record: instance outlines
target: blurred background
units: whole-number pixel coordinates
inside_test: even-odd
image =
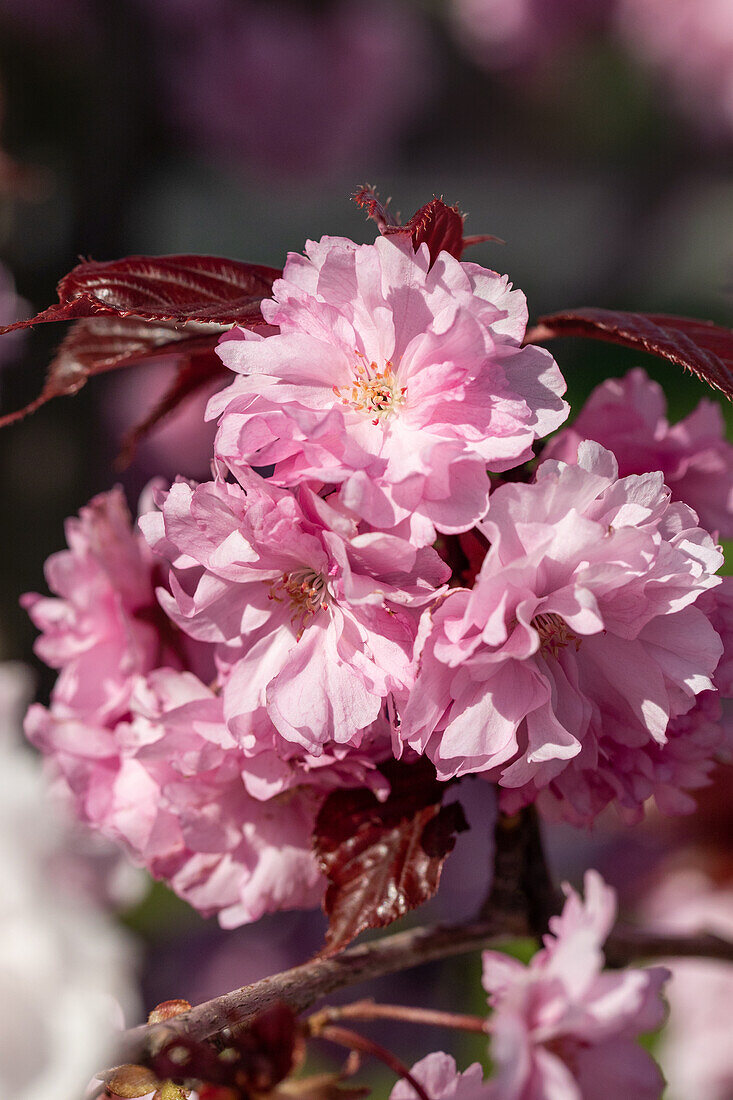
[[[331,233],[369,242],[376,231],[349,197],[367,181],[406,218],[436,194],[468,213],[467,233],[491,233],[506,242],[480,244],[468,258],[506,273],[528,296],[531,317],[565,307],[591,305],[687,314],[733,325],[733,6],[732,0],[371,0],[21,0],[0,0],[0,323],[13,320],[54,302],[56,282],[82,257],[105,261],[129,254],[212,253],[278,266],[307,239]],[[51,681],[32,657],[33,628],[16,603],[21,592],[42,589],[43,561],[63,544],[62,522],[97,492],[121,480],[134,508],[140,488],[155,474],[206,477],[212,433],[201,421],[202,400],[182,410],[143,445],[130,469],[116,473],[112,466],[122,436],[160,394],[173,365],[162,360],[91,381],[76,398],[62,398],[0,435],[5,536],[1,543],[0,654],[36,666],[42,698]],[[144,1003],[182,996],[198,1001],[301,960],[320,943],[320,918],[290,913],[229,934],[198,918],[161,887],[142,884],[125,919],[141,938]],[[715,853],[729,803],[724,783],[704,796],[706,808],[694,825],[652,822],[642,831],[611,825],[592,836],[556,829],[549,838],[556,870],[577,880],[591,861],[635,903],[674,841]],[[48,324],[26,338],[0,338],[2,412],[22,406],[37,393],[62,327]],[[474,869],[492,811],[480,790],[467,797],[475,831],[448,864],[448,883],[432,914],[470,912],[485,890]],[[603,377],[623,373],[644,357],[594,343],[553,344],[575,407]],[[431,989],[443,1007],[479,1007],[479,979],[464,966],[465,988],[438,968],[408,978],[399,999],[426,1000]],[[708,395],[703,384],[656,360],[643,364],[666,387],[673,421]],[[408,1034],[399,1053],[412,1059],[427,1048]]]

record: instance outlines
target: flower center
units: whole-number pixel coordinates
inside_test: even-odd
[[[351,386],[339,387],[334,385],[333,392],[343,405],[351,407],[370,416],[375,425],[389,418],[404,404],[407,387],[400,387],[390,360],[386,361],[384,368],[380,371],[376,362],[372,361],[369,365],[361,356],[354,369],[354,376]]]
[[[325,577],[306,566],[289,573],[283,573],[280,579],[271,582],[270,587],[269,598],[278,602],[288,602],[292,613],[291,623],[298,626],[298,641],[310,620],[321,611],[327,608],[330,595]]]
[[[571,632],[562,617],[555,613],[538,614],[530,623],[536,629],[540,636],[540,651],[557,659],[560,650],[566,647],[571,641],[575,642],[576,650],[580,648],[581,640]]]

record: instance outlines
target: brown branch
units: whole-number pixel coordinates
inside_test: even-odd
[[[395,1055],[390,1051],[374,1041],[351,1030],[333,1025],[326,1025],[320,1031],[319,1037],[357,1052],[370,1055],[377,1058],[399,1077],[405,1079],[415,1091],[420,1100],[431,1100],[424,1088],[414,1077],[405,1064]]]
[[[228,1028],[246,1023],[278,1001],[286,1003],[296,1011],[302,1011],[321,998],[341,989],[384,975],[401,971],[432,961],[500,945],[507,937],[507,931],[499,927],[496,918],[460,925],[416,928],[351,948],[334,958],[314,960],[201,1004],[163,1023],[138,1027],[123,1034],[120,1045],[119,1062],[141,1062],[166,1041],[183,1034],[198,1041],[214,1037]],[[621,966],[641,959],[687,957],[694,956],[733,962],[733,943],[708,933],[702,933],[691,936],[658,934],[643,930],[621,927],[610,936],[606,946],[607,958],[612,965]]]
[[[364,1020],[387,1019],[485,1034],[487,1030],[487,1018],[483,1017],[402,1005],[378,1004],[371,1000],[363,1000],[340,1006],[327,1006],[308,1017],[306,1023],[311,1033],[317,1037],[323,1026],[342,1019],[355,1019]]]
[[[120,1045],[119,1062],[144,1062],[167,1041],[183,1035],[197,1041],[213,1039],[230,1028],[245,1025],[280,1001],[299,1013],[335,991],[391,973],[400,972],[428,962],[490,947],[511,936],[530,935],[540,939],[553,912],[559,911],[559,903],[546,866],[537,816],[531,807],[512,817],[500,815],[495,832],[496,850],[493,884],[478,919],[471,923],[420,928],[400,932],[351,948],[332,958],[319,958],[203,1003],[164,1022],[138,1027],[123,1034]],[[609,965],[622,966],[639,959],[696,956],[733,961],[733,944],[705,932],[696,936],[664,935],[622,926],[610,936],[605,949]],[[423,1012],[423,1022],[445,1022],[445,1014]],[[406,1010],[381,1006],[380,1013],[395,1018]]]
[[[694,934],[666,934],[629,926],[619,925],[611,934],[605,946],[605,955],[610,965],[623,966],[633,961],[656,959],[670,959],[692,957],[705,958],[720,961],[733,962],[733,942],[705,930]]]
[[[495,851],[493,872],[490,889],[479,914],[480,918],[490,918],[491,914],[502,913],[502,927],[518,936],[532,936],[538,939],[547,931],[549,918],[562,909],[562,902],[553,885],[546,862],[538,816],[533,806],[527,806],[515,815],[499,814],[494,832]]]
[[[316,1001],[342,988],[429,962],[497,945],[507,934],[495,917],[467,924],[416,928],[353,947],[332,958],[314,960],[201,1004],[163,1023],[138,1027],[123,1034],[120,1046],[119,1061],[140,1062],[163,1043],[181,1033],[199,1041],[211,1038],[226,1028],[246,1023],[277,1002],[284,1002],[296,1011],[307,1009]]]

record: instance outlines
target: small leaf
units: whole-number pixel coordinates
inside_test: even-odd
[[[81,319],[72,325],[58,349],[49,369],[49,376],[56,376],[62,389],[72,383],[75,376],[83,382],[87,377],[156,357],[191,353],[214,348],[227,326],[200,326],[206,330],[197,334],[195,325],[177,329],[173,322],[153,323],[130,317],[124,318],[101,316]]]
[[[159,1003],[150,1013],[148,1017],[148,1024],[158,1024],[182,1014],[190,1010],[192,1006],[187,1000],[181,999],[173,999]]]
[[[149,1067],[132,1064],[128,1064],[115,1068],[100,1076],[104,1082],[108,1091],[114,1096],[130,1100],[147,1095],[157,1089],[161,1083],[158,1077]]]
[[[432,265],[441,251],[446,251],[459,260],[466,247],[483,241],[498,240],[491,236],[463,237],[464,217],[455,206],[448,206],[442,199],[434,198],[416,212],[404,226],[398,224],[386,205],[382,204],[373,188],[365,185],[355,194],[354,201],[360,206],[366,208],[368,216],[376,222],[382,235],[393,235],[410,236],[415,250],[423,243],[427,243]]]
[[[337,953],[365,929],[386,926],[435,895],[445,859],[454,846],[456,834],[468,827],[459,803],[441,807],[447,784],[437,782],[433,766],[424,759],[407,765],[392,760],[379,768],[391,783],[390,796],[380,803],[372,791],[365,788],[335,791],[325,800],[315,824],[314,843],[317,856],[329,883],[323,905],[330,921],[323,956]]]
[[[578,336],[602,340],[656,355],[688,370],[733,400],[733,331],[708,321],[660,314],[647,314],[591,308],[580,308],[542,317],[535,328],[528,333],[526,343],[542,343],[555,337]]]

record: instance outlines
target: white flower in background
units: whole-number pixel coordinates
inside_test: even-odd
[[[113,1057],[114,1027],[121,1013],[134,1015],[137,1007],[130,974],[130,946],[86,893],[64,887],[68,877],[54,872],[68,861],[68,830],[51,803],[38,763],[19,743],[20,713],[29,693],[30,675],[21,665],[0,664],[0,963],[0,1097],[9,1100],[79,1100],[90,1077]]]

